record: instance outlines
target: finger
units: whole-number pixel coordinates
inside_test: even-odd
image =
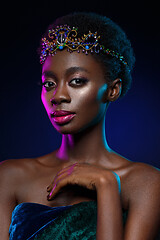
[[[59,174],[59,172],[57,173],[53,181],[47,188],[47,192],[50,192],[52,190],[53,186],[53,184],[54,186],[58,178],[64,174],[65,173],[67,172],[65,171]]]
[[[70,183],[68,176],[71,175],[72,171],[73,173],[74,168],[70,168],[66,171],[64,171],[66,172],[62,174],[57,177],[55,182],[50,191],[49,195],[47,197],[48,200],[52,200],[55,195],[60,191],[60,189],[69,183]]]
[[[53,181],[47,188],[47,192],[50,192],[52,188],[55,183],[55,181],[56,181],[58,177],[67,172],[67,173],[71,174],[69,173],[72,173],[73,169],[78,163],[74,163],[74,164],[68,166],[59,171],[56,175],[54,180]]]
[[[60,175],[67,171],[69,170],[67,169],[71,169],[71,170],[79,163],[75,163],[73,164],[68,166],[60,170],[57,174],[58,177]]]
[[[52,190],[54,185],[56,185],[56,182],[60,181],[62,178],[63,180],[64,174],[68,174],[68,171],[66,171],[60,174],[61,175],[56,175],[55,179],[53,181],[47,188],[47,192],[51,192],[51,190]]]
[[[48,196],[47,197],[48,200],[49,196],[52,196],[52,198],[54,193],[54,196],[57,192],[56,190],[55,192],[55,187],[58,186],[56,185],[60,183],[58,182],[60,182],[65,178],[71,174],[73,170],[71,172],[71,169],[68,169],[68,171],[64,171],[66,172],[58,176],[57,177],[53,184],[50,185],[47,191],[50,192]],[[61,189],[57,189],[58,191]],[[67,182],[66,183],[67,185]]]
[[[53,187],[51,191],[47,197],[48,202],[49,201],[53,199],[55,195],[59,192],[61,188],[65,186],[67,183],[66,176],[62,178],[60,179],[62,180],[57,181],[55,185]]]
[[[52,188],[52,185],[49,185],[47,188],[47,192],[50,192]]]

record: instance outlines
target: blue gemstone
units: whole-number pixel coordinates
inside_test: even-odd
[[[59,48],[61,51],[63,48],[63,46],[60,45]]]
[[[89,46],[85,46],[86,49],[89,49]]]

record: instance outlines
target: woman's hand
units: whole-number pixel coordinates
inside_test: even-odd
[[[108,183],[118,184],[117,183],[116,179],[113,173],[105,168],[98,166],[93,165],[86,163],[75,163],[73,164],[68,166],[60,170],[55,177],[52,183],[47,187],[47,192],[48,190],[49,194],[47,197],[48,200],[52,200],[55,195],[59,192],[61,188],[69,184],[75,185],[79,185],[86,188],[90,190],[98,190],[98,187],[103,185],[104,183],[105,187]]]

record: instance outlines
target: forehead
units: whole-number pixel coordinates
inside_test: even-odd
[[[103,69],[101,65],[90,53],[87,55],[84,53],[73,52],[71,53],[65,50],[61,51],[57,51],[57,54],[54,56],[48,56],[45,61],[42,67],[42,73],[45,71],[53,71],[58,73],[59,72],[63,72],[70,68],[85,69],[83,70],[87,72],[93,74],[97,73],[98,74],[102,74],[103,76]]]

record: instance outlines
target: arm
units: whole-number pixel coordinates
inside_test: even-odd
[[[11,220],[11,215],[14,208],[16,204],[15,196],[14,191],[12,175],[12,172],[10,168],[10,160],[9,160],[0,164],[0,238],[4,240],[8,240],[9,238],[9,228]]]
[[[98,185],[97,190],[98,209],[97,214],[97,240],[110,240],[114,239],[133,240],[155,240],[160,230],[160,172],[153,168],[142,164],[138,164],[138,168],[136,168],[134,173],[130,175],[130,179],[127,179],[128,190],[126,190],[128,194],[129,200],[128,218],[124,230],[124,234],[122,228],[122,216],[120,198],[118,192],[113,184],[114,182],[110,182],[103,180],[101,184]]]
[[[98,167],[90,164],[82,163],[76,163],[69,166],[59,171],[53,181],[47,189],[48,193],[49,191],[48,200],[52,200],[59,190],[63,187],[68,184],[77,184],[85,187],[91,190],[96,190],[97,192],[98,209],[97,220],[97,240],[122,240],[123,232],[123,226],[121,204],[117,179],[113,173],[113,172],[101,167]]]
[[[156,235],[158,232],[160,221],[160,176],[159,171],[138,163],[128,175],[129,176],[125,182],[125,186],[123,190],[128,197],[129,201],[129,212],[127,222],[123,233],[122,209],[117,180],[112,172],[86,163],[76,163],[65,168],[58,172],[53,181],[47,189],[49,193],[48,200],[52,200],[59,190],[67,184],[77,184],[92,190],[97,190],[97,196],[98,207],[97,216],[97,240],[144,240],[155,240]]]
[[[154,168],[147,166],[143,164],[139,164],[139,168],[136,168],[136,173],[134,173],[134,178],[130,177],[129,181],[131,186],[127,186],[130,188],[129,192],[129,205],[128,218],[125,226],[124,233],[124,240],[155,240],[160,229],[160,172]]]
[[[103,178],[101,180],[96,188],[97,188],[97,228],[96,239],[99,240],[122,240],[123,238],[123,227],[122,210],[120,196],[117,181],[111,172],[110,181],[107,177],[107,180]]]

